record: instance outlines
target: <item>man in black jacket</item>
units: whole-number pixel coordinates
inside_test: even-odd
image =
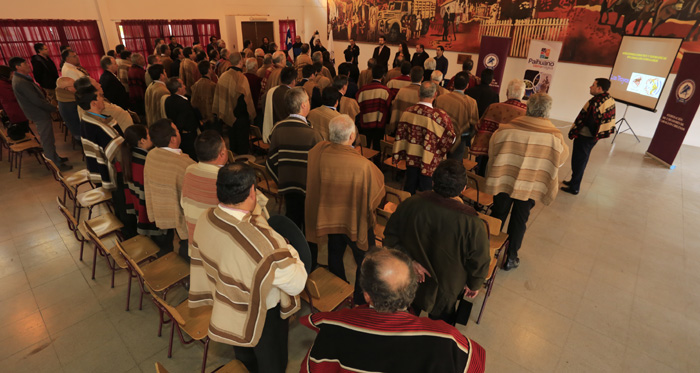
[[[42,43],[37,43],[33,45],[37,54],[31,57],[31,63],[35,80],[42,88],[46,93],[51,103],[56,106],[55,94],[56,82],[59,76],[55,63],[50,59],[48,47]]]
[[[494,75],[493,69],[484,69],[481,73],[481,80],[480,84],[466,90],[464,93],[476,100],[479,113],[479,117],[482,117],[489,105],[499,102],[499,94],[490,87],[490,83],[492,82]]]
[[[379,46],[375,48],[373,54],[373,58],[377,61],[377,65],[385,67],[385,71],[387,70],[386,67],[388,67],[388,61],[390,57],[391,53],[390,48],[384,45],[385,43],[385,38],[381,35],[378,40],[379,42]]]
[[[413,56],[411,60],[412,67],[413,66],[418,66],[423,68],[425,60],[429,58],[429,55],[424,51],[424,47],[423,44],[417,44],[416,47],[416,51]]]
[[[118,66],[115,59],[109,56],[104,56],[100,61],[101,66],[104,71],[100,77],[99,81],[104,93],[104,97],[112,103],[120,107],[125,110],[128,110],[129,104],[129,95],[117,76]]]
[[[165,109],[167,117],[176,125],[181,135],[181,140],[180,149],[194,160],[197,160],[194,144],[197,136],[197,130],[201,123],[201,114],[193,108],[189,100],[185,95],[186,89],[181,79],[177,78],[170,78],[165,85],[171,94],[165,101]]]

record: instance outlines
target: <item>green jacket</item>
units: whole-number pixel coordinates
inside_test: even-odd
[[[481,289],[486,278],[490,263],[489,240],[485,225],[473,208],[453,199],[443,197],[432,191],[418,193],[400,204],[387,223],[385,230],[384,246],[396,248],[406,252],[431,274],[419,286],[414,303],[429,314],[434,309],[439,312],[456,303],[466,284],[472,290]]]

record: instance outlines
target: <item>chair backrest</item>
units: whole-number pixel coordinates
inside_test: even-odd
[[[76,239],[81,240],[77,236],[78,230],[77,232],[78,225],[77,221],[73,215],[67,208],[58,196],[56,198],[59,210],[66,219],[68,227],[76,236]]]
[[[486,225],[487,231],[490,236],[496,236],[500,234],[501,228],[502,223],[500,219],[481,213],[478,213],[481,219]]]
[[[51,171],[54,178],[57,182],[59,179],[59,177],[63,177],[63,176],[58,168],[54,162],[50,159],[42,152],[41,155],[48,169]]]
[[[115,240],[115,243],[118,250],[121,254],[126,260],[127,265],[132,271],[137,273],[138,276],[142,279],[144,278],[144,274],[141,268],[126,251],[118,240]]]
[[[380,140],[380,151],[382,160],[393,156],[393,144],[388,142],[384,140]]]
[[[271,177],[268,172],[265,166],[254,162],[248,162],[248,163],[255,171],[257,182],[263,182],[265,183],[265,187],[267,191],[270,191],[270,181]]]
[[[367,140],[366,135],[362,134],[360,134],[359,137],[359,142],[362,147],[367,147]]]
[[[59,174],[58,176],[58,180],[60,184],[64,189],[67,194],[69,200],[75,200],[76,197],[74,193],[72,188],[68,186],[63,176]]]
[[[183,326],[186,324],[185,320],[179,312],[173,307],[167,303],[160,297],[156,293],[152,291],[151,295],[156,302],[159,307],[167,313],[168,313],[170,317],[176,321],[179,325]]]
[[[235,161],[235,157],[232,151],[231,150],[227,150],[228,156],[228,163],[234,163]]]
[[[262,134],[260,128],[254,125],[250,126],[250,134],[256,139],[262,139]]]
[[[471,171],[467,171],[467,186],[471,188],[475,188],[478,192],[482,192],[485,190],[486,186],[486,179],[482,176],[478,175],[475,173]]]
[[[96,234],[92,228],[88,223],[84,221],[84,222],[80,223],[85,227],[85,231],[86,231],[89,239],[103,251],[101,252],[107,253],[109,252],[107,248],[102,241]]]
[[[385,190],[386,194],[385,199],[386,202],[392,202],[397,205],[411,197],[411,195],[409,192],[390,187],[385,185]]]
[[[169,373],[169,372],[161,363],[157,362],[155,362],[156,373]]]

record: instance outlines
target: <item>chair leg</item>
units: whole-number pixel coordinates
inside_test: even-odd
[[[129,311],[130,303],[130,296],[131,292],[132,278],[133,276],[130,268],[128,267],[127,266],[127,270],[129,278],[128,279],[127,292],[126,311]]]
[[[92,280],[96,279],[95,278],[96,261],[98,249],[97,245],[94,245],[94,250],[92,266]]]
[[[85,240],[81,240],[81,242],[79,258],[80,261],[83,261],[83,255]]]
[[[178,328],[178,333],[179,331],[179,327],[177,323],[171,318],[171,329],[169,343],[168,354],[168,358],[172,358],[172,350],[174,335],[175,328]]]
[[[19,155],[18,173],[18,179],[20,179],[21,175],[22,160],[23,154],[25,152],[20,152]]]
[[[201,373],[205,373],[206,364],[208,355],[208,349],[210,340],[209,337],[205,337],[202,366]]]
[[[479,324],[482,316],[482,314],[485,308],[486,303],[490,295],[493,285],[496,274],[497,271],[494,271],[494,273],[492,277],[489,281],[487,286],[487,290],[484,296],[484,299],[482,303],[478,317],[476,323]]]

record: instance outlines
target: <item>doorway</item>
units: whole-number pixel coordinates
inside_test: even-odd
[[[251,50],[261,46],[263,37],[267,37],[271,43],[275,42],[274,35],[274,26],[273,22],[269,21],[262,21],[258,22],[254,21],[248,21],[244,22],[241,22],[242,36],[242,40],[251,40],[252,44]]]

